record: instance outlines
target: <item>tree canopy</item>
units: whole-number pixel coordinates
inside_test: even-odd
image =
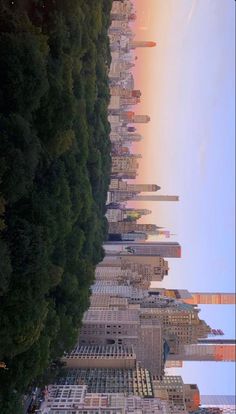
[[[16,401],[32,381],[43,373],[49,364],[73,346],[77,337],[83,314],[89,304],[90,285],[93,281],[95,266],[104,256],[102,244],[107,235],[107,224],[104,214],[111,166],[109,133],[110,127],[106,117],[109,100],[108,72],[110,63],[110,52],[107,32],[110,22],[110,12],[112,0],[19,0],[14,2],[3,0],[0,5],[0,77],[5,80],[0,85],[0,305],[0,360],[6,363],[8,370],[0,369],[0,413],[17,413]],[[18,413],[22,412],[20,403]]]

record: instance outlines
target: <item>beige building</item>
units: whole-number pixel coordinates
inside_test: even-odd
[[[110,368],[131,369],[136,367],[136,356],[132,346],[128,347],[124,347],[120,345],[111,345],[101,346],[97,345],[87,346],[81,346],[77,345],[72,352],[66,355],[61,360],[65,363],[67,368]]]
[[[168,262],[161,257],[157,256],[130,256],[111,257],[105,257],[104,259],[96,268],[95,274],[96,280],[111,280],[118,281],[124,285],[125,281],[133,286],[139,287],[145,289],[149,289],[152,281],[162,281],[169,271]],[[152,288],[151,291],[156,292]]]
[[[136,322],[134,322],[132,329],[136,329],[137,336],[140,328],[135,327],[138,320],[142,325],[148,322],[152,325],[160,324],[162,330],[163,338],[167,341],[169,349],[169,359],[180,360],[182,358],[175,356],[181,353],[185,345],[196,344],[199,338],[207,337],[211,329],[205,322],[199,319],[198,310],[192,306],[172,301],[167,298],[160,298],[156,296],[149,296],[147,291],[124,285],[114,286],[101,281],[95,283],[92,287],[93,295],[91,301],[93,308],[89,309],[103,313],[104,309],[116,312],[121,311],[124,324],[126,312],[128,320],[131,315],[136,314]],[[116,334],[116,339],[121,339],[120,335],[126,335],[126,326],[116,332],[108,329],[109,335]],[[124,345],[123,340],[115,343]],[[131,345],[133,342],[125,342],[125,345]],[[85,334],[91,333],[85,329]],[[109,341],[115,339],[108,337]],[[81,335],[84,332],[82,327]],[[127,301],[122,300],[126,297]]]
[[[138,162],[136,157],[133,157],[115,156],[113,157],[112,158],[112,173],[133,173],[135,174],[139,166]]]
[[[144,289],[148,289],[150,286],[150,276],[145,274],[140,273],[137,271],[127,267],[127,269],[122,269],[119,265],[116,267],[97,266],[95,273],[95,277],[97,281],[106,280],[117,282],[117,284],[129,285],[137,288]]]
[[[152,233],[156,232],[157,228],[158,227],[154,224],[140,224],[135,222],[137,221],[132,221],[124,222],[126,221],[123,221],[119,222],[110,222],[108,232],[111,234],[119,234],[131,232],[135,231],[139,232],[143,232]]]
[[[109,72],[109,78],[115,80],[113,79],[119,78],[121,77],[121,73],[126,71],[130,69],[133,65],[130,64],[119,59],[120,60],[116,60],[112,59]],[[109,106],[109,110],[116,109],[120,110],[120,102],[118,107],[113,108],[110,104]],[[116,96],[115,98],[120,98]],[[114,98],[114,96],[111,97]],[[119,99],[118,99],[119,101],[121,100]]]
[[[176,409],[176,413],[182,413],[187,411],[190,412],[196,411],[199,407],[200,403],[200,394],[197,385],[193,384],[184,384],[181,376],[165,376],[160,380],[153,380],[153,386],[154,396],[162,400],[168,401],[171,406]]]
[[[129,26],[128,25],[128,21],[120,20],[112,20],[111,24],[109,28],[109,32],[113,32],[113,31],[117,33],[123,32],[123,31],[127,30]]]
[[[127,346],[133,346],[136,355],[142,366],[150,370],[155,375],[162,375],[164,366],[163,351],[163,344],[161,324],[157,319],[144,318],[139,309],[113,310],[94,310],[94,308],[88,310],[84,315],[82,328],[81,328],[79,340],[80,345],[106,345],[113,344]]]
[[[194,308],[185,309],[181,307],[177,306],[158,307],[154,304],[154,308],[142,309],[143,317],[151,318],[153,319],[157,318],[161,324],[163,329],[163,336],[166,340],[170,348],[170,354],[167,359],[172,355],[178,354],[182,348],[184,346],[188,344],[195,344],[199,338],[207,337],[211,330],[209,326],[207,326],[205,322],[199,319],[198,310]],[[174,358],[176,361],[182,358]],[[145,304],[141,306],[145,307]]]
[[[111,96],[119,96],[122,98],[130,98],[135,97],[140,98],[141,96],[141,92],[140,90],[136,90],[124,88],[120,86],[111,86],[110,88],[110,92]]]
[[[152,192],[156,191],[160,189],[160,187],[155,184],[132,184],[122,180],[113,178],[110,183],[109,188],[110,191],[119,191],[138,192]]]
[[[154,281],[162,281],[165,276],[168,275],[169,268],[168,266],[168,262],[161,257],[155,256],[130,256],[126,256],[120,257],[121,269],[123,270],[127,270],[129,269],[141,275],[145,280],[149,282]]]
[[[118,309],[122,310],[127,309],[128,303],[128,299],[125,297],[113,296],[106,294],[92,294],[90,298],[90,308],[94,308],[105,309],[107,308],[112,309]]]
[[[120,108],[120,97],[118,96],[111,96],[108,108],[108,110],[119,110]]]
[[[115,16],[120,14],[124,15],[128,15],[133,9],[133,5],[132,2],[128,0],[128,1],[126,0],[123,2],[115,0],[112,4],[111,16],[112,20],[113,20]]]
[[[106,213],[106,217],[109,223],[110,222],[118,222],[123,220],[124,216],[124,212],[122,210],[118,209],[112,209],[108,208]]]

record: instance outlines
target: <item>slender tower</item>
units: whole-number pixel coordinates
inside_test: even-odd
[[[107,255],[116,256],[130,255],[135,256],[157,256],[164,257],[181,258],[181,247],[179,243],[175,242],[146,242],[144,243],[132,242],[128,244],[127,242],[105,242],[103,246]]]
[[[135,195],[133,198],[133,200],[138,201],[179,201],[179,196],[173,195]]]
[[[210,292],[189,292],[188,290],[176,289],[165,289],[161,288],[161,289],[156,288],[149,290],[153,293],[158,292],[163,295],[171,297],[188,304],[195,305],[201,304],[208,305],[206,304],[213,305],[232,305],[236,304],[236,297],[235,293]]]
[[[236,304],[236,297],[235,293],[222,293],[202,292],[191,292],[191,297],[189,298],[183,299],[184,302],[190,304]]]
[[[214,361],[235,362],[236,358],[236,354],[235,343],[218,343],[222,340],[214,340],[216,341],[211,340],[211,343],[201,343],[188,345],[184,345],[182,352],[179,354],[174,355],[174,354],[168,356],[168,359],[172,360],[189,361]]]
[[[137,48],[138,47],[144,48],[148,48],[155,47],[156,46],[156,42],[152,41],[140,41],[134,40],[130,42],[130,48],[133,49]]]

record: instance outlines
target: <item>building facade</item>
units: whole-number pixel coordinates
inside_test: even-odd
[[[190,345],[185,345],[181,351],[181,353],[177,355],[169,355],[168,358],[173,360],[192,361],[215,361],[234,362],[236,359],[236,353],[235,344],[194,344]]]
[[[87,392],[87,387],[83,385],[50,385],[46,391],[46,397],[39,410],[39,414],[111,414],[175,414],[167,402],[159,400],[158,398],[142,398],[138,396],[128,396],[121,393],[91,393]]]
[[[152,380],[149,370],[141,368],[137,362],[133,368],[107,368],[103,367],[99,368],[87,368],[69,369],[65,372],[65,376],[60,379],[60,384],[71,385],[82,384],[87,386],[88,393],[105,393],[109,394],[114,393],[122,393],[125,395],[131,395],[149,398],[153,398]]]
[[[85,313],[79,339],[80,345],[107,345],[111,344],[127,346],[133,346],[138,361],[140,361],[141,365],[149,370],[155,375],[163,375],[164,369],[164,362],[163,349],[164,343],[162,335],[162,330],[160,322],[156,319],[144,318],[139,308],[129,309],[123,310],[97,310],[90,309]]]
[[[179,243],[175,242],[155,242],[135,243],[129,244],[125,242],[105,242],[103,246],[107,255],[113,255],[117,256],[121,255],[144,256],[157,256],[167,258],[181,258],[181,247]]]
[[[122,234],[132,232],[140,232],[151,233],[155,233],[157,229],[157,226],[153,224],[140,224],[135,222],[137,221],[131,221],[125,222],[127,221],[123,221],[121,222],[111,222],[109,223],[108,232],[111,234]]]
[[[162,201],[166,202],[173,201],[179,201],[179,196],[171,195],[142,195],[138,194],[133,197],[133,199],[136,201]]]
[[[126,369],[134,369],[136,366],[136,356],[132,346],[128,347],[124,347],[120,345],[111,345],[101,346],[97,345],[89,346],[81,346],[77,345],[70,353],[63,356],[62,361],[66,364],[67,368],[113,368]]]
[[[236,297],[235,293],[228,293],[208,292],[191,292],[191,296],[190,298],[186,298],[185,301],[186,303],[195,304],[236,304]]]

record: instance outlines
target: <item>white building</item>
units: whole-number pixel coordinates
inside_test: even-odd
[[[48,388],[45,400],[38,411],[39,414],[169,414],[174,413],[171,409],[167,402],[162,401],[156,398],[143,398],[136,396],[126,396],[121,393],[105,394],[107,393],[87,393],[87,387],[83,385],[50,385]]]

